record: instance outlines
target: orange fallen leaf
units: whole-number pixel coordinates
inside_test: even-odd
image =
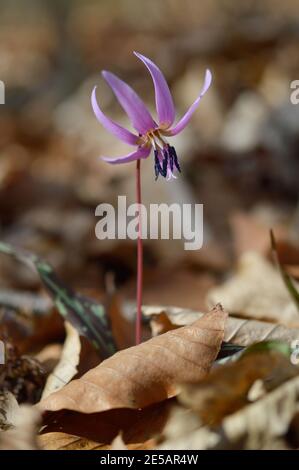
[[[173,330],[134,347],[119,352],[92,369],[79,379],[71,382],[61,390],[52,394],[40,402],[39,407],[43,410],[55,411],[66,409],[87,413],[94,413],[115,408],[141,408],[173,396],[178,392],[175,384],[185,382],[196,382],[205,376],[209,370],[218,353],[223,339],[225,322],[227,315],[219,305],[192,325]]]
[[[162,311],[161,313],[154,315],[150,318],[150,324],[153,338],[154,337],[163,334],[167,332],[178,328],[178,326],[173,324],[165,312]]]

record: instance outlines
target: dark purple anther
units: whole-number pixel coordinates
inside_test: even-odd
[[[175,148],[172,146],[170,146],[170,152],[173,158],[174,162],[175,165],[178,171],[181,172],[181,170],[178,160],[177,154]]]

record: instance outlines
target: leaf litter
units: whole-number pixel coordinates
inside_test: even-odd
[[[73,26],[66,32],[57,27],[61,11],[53,3],[36,14],[36,5],[25,5],[24,11],[30,20],[22,23],[23,11],[1,2],[2,44],[4,61],[8,60],[3,79],[9,86],[9,101],[1,113],[0,160],[1,252],[0,278],[0,338],[5,344],[6,364],[0,364],[0,449],[74,449],[78,450],[131,449],[299,449],[298,386],[298,221],[298,111],[290,102],[289,84],[299,72],[296,60],[296,1],[264,5],[262,19],[258,8],[251,4],[249,16],[237,2],[229,6],[207,2],[186,2],[184,16],[178,0],[167,2],[167,22],[161,23],[164,14],[162,2],[147,2],[143,9],[133,0],[135,22],[130,8],[120,10],[105,2],[75,2],[65,7],[65,20]],[[185,200],[204,203],[205,229],[203,250],[183,253],[178,240],[145,241],[144,262],[143,344],[135,348],[133,326],[136,279],[135,246],[129,241],[97,241],[94,236],[94,207],[101,201],[114,203],[120,193],[132,198],[132,167],[127,165],[111,168],[96,158],[105,150],[117,155],[123,149],[98,128],[88,105],[90,88],[98,76],[99,44],[104,44],[99,61],[113,71],[117,62],[120,73],[147,98],[148,82],[134,72],[137,65],[126,55],[134,43],[159,64],[167,57],[164,68],[177,104],[182,112],[198,93],[198,79],[209,62],[215,80],[186,133],[179,136],[178,148],[182,161],[182,177],[168,185],[156,184],[153,191],[152,162],[143,162],[144,203]],[[65,394],[84,381],[87,373],[104,387],[102,396],[96,387],[90,404],[79,397],[72,410],[37,411],[45,402],[65,407]],[[197,326],[207,310],[216,308],[219,318],[223,316],[218,301],[228,313],[221,338]],[[114,389],[106,385],[109,363],[117,371],[141,381],[121,388],[116,374],[117,401],[113,400]],[[102,103],[121,125],[121,118],[108,95]],[[113,273],[116,293],[105,295],[105,278]],[[269,228],[275,233],[274,262],[270,255]],[[212,350],[189,339],[199,333],[201,343],[211,339]],[[82,58],[78,77],[76,56],[67,53],[75,48]],[[186,367],[186,358],[193,359],[197,366]],[[188,330],[188,347],[180,341]],[[14,51],[11,55],[11,30],[14,34]],[[42,394],[48,397],[36,407]],[[12,263],[11,257],[18,258],[21,263]],[[133,405],[141,408],[113,408]]]

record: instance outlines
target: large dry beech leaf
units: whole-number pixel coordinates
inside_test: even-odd
[[[71,382],[61,390],[52,394],[39,404],[40,408],[51,411],[66,409],[87,413],[94,413],[116,408],[142,408],[175,395],[177,391],[175,384],[185,382],[196,382],[204,377],[209,370],[218,353],[223,339],[225,322],[227,315],[219,305],[192,325],[168,332],[139,345],[119,352],[96,367],[92,369],[79,379]]]
[[[225,324],[224,341],[243,346],[248,346],[256,342],[275,340],[286,342],[291,345],[293,341],[299,340],[299,328],[286,328],[285,326],[273,323],[241,318],[229,317]],[[190,325],[203,316],[202,312],[170,306],[165,306],[158,305],[154,306],[143,306],[143,314],[151,319],[151,323],[153,334],[164,332],[174,326],[178,327],[181,326]]]

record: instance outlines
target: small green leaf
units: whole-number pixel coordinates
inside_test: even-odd
[[[277,351],[284,355],[288,357],[290,357],[292,350],[289,344],[281,341],[275,340],[268,340],[270,341],[265,341],[253,344],[248,347],[242,352],[241,357],[248,354],[259,352]]]

